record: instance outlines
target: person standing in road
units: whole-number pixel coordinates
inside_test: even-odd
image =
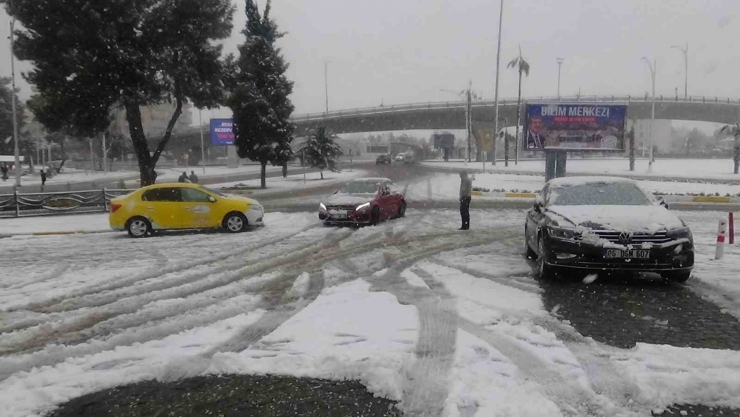
[[[189,177],[190,182],[196,184],[198,183],[199,179],[197,175],[191,169],[191,174]]]
[[[0,169],[2,173],[2,177],[3,181],[6,181],[8,178],[8,172],[9,170],[6,163],[3,163],[2,167],[0,167]]]
[[[186,172],[184,171],[179,177],[177,182],[184,183],[190,182],[190,181]]]
[[[461,181],[460,190],[460,211],[462,223],[460,230],[469,230],[470,224],[470,220],[469,209],[471,201],[472,183],[476,176],[469,177],[465,171],[461,171],[460,174]]]
[[[40,171],[41,182],[42,187],[44,186],[47,178],[47,176],[46,172],[42,169]]]

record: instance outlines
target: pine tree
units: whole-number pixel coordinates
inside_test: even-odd
[[[96,137],[110,126],[112,108],[124,108],[129,126],[130,135],[139,164],[141,185],[149,185],[156,177],[154,169],[169,140],[185,101],[192,101],[197,108],[217,106],[223,98],[224,63],[220,61],[221,47],[214,42],[231,36],[233,8],[230,0],[99,0],[0,0],[5,4],[9,14],[19,20],[25,29],[17,30],[14,52],[22,60],[30,61],[35,67],[24,76],[36,87],[41,97],[32,108],[37,119],[51,132],[62,132],[79,137]],[[167,128],[153,153],[150,152],[142,124],[140,106],[154,105],[174,102],[175,107]]]
[[[334,172],[341,172],[337,167],[338,157],[344,155],[340,146],[333,141],[338,137],[325,127],[321,126],[315,129],[310,135],[307,141],[305,151],[305,158],[308,165],[312,167],[317,168],[321,171],[321,179],[324,179],[323,171],[328,170]]]
[[[294,127],[290,120],[294,107],[288,97],[292,93],[293,83],[286,78],[285,73],[288,67],[275,43],[283,34],[278,32],[276,23],[270,19],[271,2],[268,0],[262,17],[254,0],[246,0],[246,11],[247,21],[244,33],[246,40],[239,48],[239,57],[232,65],[233,74],[228,84],[231,95],[226,102],[233,112],[235,140],[238,156],[261,163],[261,188],[266,188],[266,164],[283,165],[292,157],[291,143],[293,138]]]

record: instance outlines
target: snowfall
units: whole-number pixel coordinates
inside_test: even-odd
[[[408,211],[406,218],[359,229],[321,227],[314,213],[267,213],[264,226],[239,235],[223,233],[184,234],[174,233],[141,240],[128,238],[125,233],[107,232],[105,214],[2,221],[1,228],[14,223],[18,233],[38,230],[34,223],[41,220],[63,228],[101,232],[66,236],[16,236],[0,239],[0,386],[4,417],[41,415],[73,397],[121,385],[151,379],[169,381],[190,376],[229,373],[262,373],[360,380],[373,394],[401,401],[401,409],[411,412],[438,412],[445,416],[517,416],[602,415],[648,415],[676,402],[740,407],[740,352],[640,344],[631,349],[612,348],[579,335],[569,324],[544,309],[539,286],[521,253],[524,210],[472,211],[473,231],[457,232],[457,213],[449,210]],[[686,285],[740,318],[740,281],[735,270],[740,263],[740,246],[727,246],[724,260],[713,260],[717,221],[725,212],[679,212],[693,229],[698,251],[695,273]],[[274,287],[287,289],[276,300]]]

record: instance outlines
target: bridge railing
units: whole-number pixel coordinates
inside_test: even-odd
[[[295,122],[328,119],[334,118],[396,112],[448,108],[463,108],[467,105],[463,99],[456,101],[449,101],[417,103],[371,107],[296,115],[291,119]],[[546,97],[546,96],[521,98],[525,101],[570,102],[651,102],[652,97],[644,95],[608,96],[588,96],[582,95],[578,96]],[[690,96],[686,97],[680,96],[662,96],[656,96],[656,102],[697,103],[709,103],[735,105],[740,105],[740,99],[733,99],[725,97]],[[495,105],[494,100],[480,100],[472,103],[473,107],[483,107]],[[499,99],[499,105],[511,105],[517,103],[517,98],[512,99]]]

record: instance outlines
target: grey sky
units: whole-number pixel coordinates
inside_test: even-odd
[[[273,15],[282,30],[289,33],[279,42],[290,65],[289,77],[296,82],[293,98],[297,113],[324,111],[324,60],[329,60],[329,96],[331,109],[349,109],[358,107],[432,101],[456,100],[455,96],[439,89],[461,90],[472,80],[474,89],[483,93],[484,98],[493,98],[496,38],[499,0],[273,0]],[[501,69],[501,98],[516,97],[517,72],[506,68],[506,63],[516,55],[518,43],[533,70],[524,85],[524,96],[555,95],[557,82],[556,57],[565,57],[562,80],[562,95],[575,94],[580,89],[582,94],[643,94],[650,89],[650,74],[641,57],[646,56],[658,59],[657,94],[674,95],[676,86],[683,95],[683,56],[670,45],[690,43],[689,94],[740,98],[740,83],[737,76],[740,66],[740,0],[506,0],[503,25]],[[226,48],[233,52],[242,39],[239,32],[244,27],[243,2],[237,0],[235,31]],[[3,42],[0,48],[3,75],[9,74],[8,45]],[[8,19],[3,13],[0,32],[4,40],[8,33]],[[29,96],[28,86],[23,84],[23,96]]]

